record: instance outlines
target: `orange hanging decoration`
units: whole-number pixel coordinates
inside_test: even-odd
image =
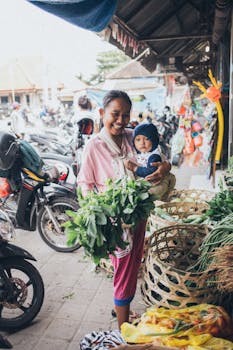
[[[221,97],[221,93],[220,89],[215,87],[216,86],[210,86],[206,91],[206,96],[210,101],[214,102],[218,102]]]
[[[185,115],[186,113],[186,109],[182,104],[178,112],[176,113],[179,115]]]
[[[191,133],[192,132],[189,131],[185,132],[185,146],[183,152],[186,155],[193,153],[195,151],[195,147],[193,139],[191,135]]]
[[[218,165],[220,162],[221,155],[223,143],[224,127],[224,117],[223,112],[220,101],[221,95],[221,90],[222,84],[221,82],[217,82],[213,75],[211,70],[210,69],[208,75],[212,84],[212,86],[211,86],[207,89],[198,81],[193,81],[194,84],[199,87],[200,90],[202,91],[201,98],[207,98],[211,101],[214,102],[217,110],[218,124],[218,134],[216,151],[215,156],[215,161]]]

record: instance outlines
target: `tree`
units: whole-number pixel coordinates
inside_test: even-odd
[[[103,52],[99,53],[97,57],[97,72],[90,77],[89,82],[90,84],[94,85],[104,81],[106,77],[106,75],[112,71],[116,68],[121,66],[124,62],[125,63],[131,59],[125,55],[122,51],[118,50],[117,51],[113,50],[115,51],[111,51]]]

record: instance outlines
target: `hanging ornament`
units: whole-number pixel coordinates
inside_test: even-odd
[[[210,101],[215,103],[217,111],[218,121],[218,133],[217,146],[215,156],[215,161],[216,163],[220,163],[221,154],[222,150],[223,139],[224,129],[224,119],[223,112],[220,101],[219,101],[221,97],[221,90],[222,84],[221,82],[217,82],[213,75],[211,70],[209,70],[208,75],[212,84],[212,86],[207,89],[198,81],[193,81],[194,84],[199,87],[199,89],[203,92],[200,97],[203,98],[208,98]]]

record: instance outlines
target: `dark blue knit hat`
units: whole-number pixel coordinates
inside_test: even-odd
[[[158,131],[155,125],[151,123],[144,123],[137,125],[133,132],[133,143],[135,138],[138,135],[143,135],[147,137],[152,143],[152,147],[151,151],[155,150],[158,146],[159,142],[159,136]]]

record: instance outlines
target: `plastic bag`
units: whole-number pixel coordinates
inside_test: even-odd
[[[125,322],[121,326],[121,333],[124,340],[128,343],[134,343],[138,344],[147,343],[151,343],[155,341],[160,342],[160,345],[181,347],[188,346],[200,346],[209,341],[213,337],[227,338],[231,337],[233,330],[233,325],[231,319],[222,307],[208,304],[200,304],[193,306],[176,310],[170,309],[160,308],[153,306],[147,309],[146,313],[142,314],[140,322],[136,325],[130,324]]]
[[[185,145],[185,139],[184,130],[183,128],[179,128],[174,136],[173,135],[172,142],[171,151],[172,155],[179,154],[181,153]]]
[[[203,128],[200,122],[198,121],[194,121],[192,122],[191,131],[194,132],[199,132],[203,130]]]
[[[199,134],[193,138],[194,143],[195,147],[201,147],[203,143],[203,138],[201,134]]]

